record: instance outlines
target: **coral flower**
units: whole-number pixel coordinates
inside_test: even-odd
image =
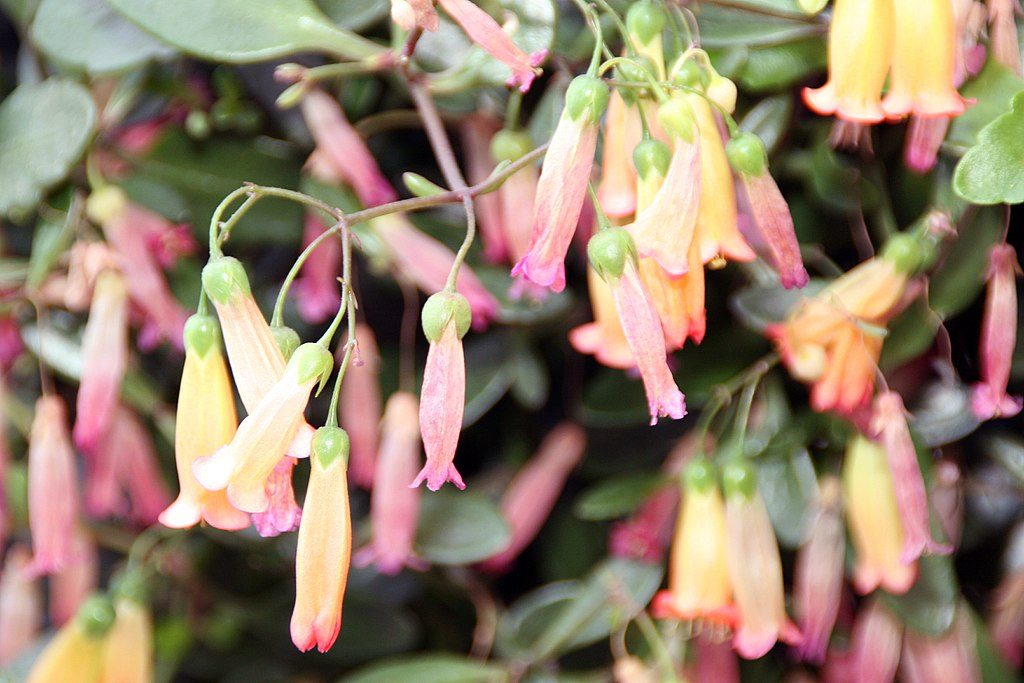
[[[128,501],[127,512],[134,522],[147,527],[156,521],[161,512],[170,503],[170,497],[162,478],[156,451],[149,433],[136,414],[120,405],[102,448],[107,452],[102,456],[110,461],[115,486],[126,494]]]
[[[507,570],[518,556],[536,536],[551,512],[570,474],[582,458],[586,447],[586,434],[582,428],[572,423],[564,423],[557,426],[544,438],[537,452],[514,477],[502,497],[501,504],[502,515],[508,523],[511,533],[510,543],[504,550],[486,560],[481,567],[488,571],[498,572]]]
[[[461,295],[444,291],[431,296],[423,307],[422,316],[423,331],[430,344],[424,372],[419,405],[419,423],[426,456],[426,463],[410,486],[418,486],[425,481],[429,490],[436,491],[448,480],[462,490],[466,486],[453,463],[462,426],[465,400],[465,365],[462,340],[470,325],[469,303]]]
[[[293,470],[298,461],[294,458],[286,456],[278,461],[266,482],[266,493],[269,503],[266,511],[252,514],[253,525],[261,537],[274,537],[298,528],[301,516],[301,511],[296,502],[292,479]]]
[[[102,683],[144,683],[152,681],[154,677],[153,664],[153,625],[149,610],[142,604],[124,596],[115,601],[115,621],[107,634],[102,666]]]
[[[879,122],[886,116],[881,105],[881,94],[892,59],[895,28],[893,0],[836,0],[829,31],[828,46],[828,80],[824,86],[816,89],[805,88],[803,94],[804,100],[809,108],[821,115],[835,115],[847,121],[870,124]],[[934,40],[926,36],[925,42]],[[905,3],[909,9],[911,3]]]
[[[780,555],[775,535],[763,500],[757,489],[756,475],[750,465],[740,462],[733,462],[725,465],[723,472],[723,485],[725,492],[725,539],[728,574],[733,587],[738,613],[738,621],[733,638],[733,647],[742,658],[755,659],[764,656],[779,639],[793,645],[800,645],[803,637],[786,615],[784,588]]]
[[[989,31],[989,46],[995,61],[1009,68],[1019,76],[1021,72],[1021,58],[1015,14],[1018,3],[1014,0],[987,0]]]
[[[81,528],[76,528],[72,537],[72,561],[49,578],[49,614],[51,622],[58,625],[62,625],[72,619],[83,604],[97,588],[99,582],[100,568],[99,550],[91,537]]]
[[[352,534],[347,484],[346,463],[348,456],[348,439],[344,430],[336,427],[321,427],[314,436],[310,460],[311,473],[304,503],[304,512],[299,530],[296,554],[296,598],[290,626],[292,641],[303,653],[316,645],[320,652],[327,652],[335,641],[341,626],[342,605],[350,562]]]
[[[652,610],[656,617],[686,620],[703,620],[730,624],[735,614],[732,602],[732,587],[727,566],[725,512],[723,500],[718,488],[714,467],[706,458],[696,457],[684,468],[682,500],[670,556],[668,590],[662,591],[653,599]]]
[[[115,619],[114,609],[105,598],[95,596],[83,605],[75,619],[62,627],[41,652],[35,662],[25,683],[96,683],[103,680],[103,663],[108,634]]]
[[[340,403],[340,425],[349,433],[351,444],[351,455],[348,467],[352,482],[368,490],[373,485],[378,449],[378,429],[381,418],[380,359],[372,328],[363,323],[357,323],[355,330],[359,364],[354,363],[348,367],[341,390]]]
[[[512,275],[559,292],[565,288],[564,260],[580,217],[593,164],[600,120],[607,106],[609,95],[608,87],[598,78],[582,74],[573,80],[566,93],[566,103],[546,154],[538,184],[528,253],[513,268]]]
[[[527,92],[539,72],[538,66],[543,62],[546,56],[546,50],[527,55],[513,42],[511,38],[493,18],[470,0],[437,0],[448,15],[458,23],[473,42],[511,69],[512,73],[506,84],[512,87],[518,87],[521,92]]]
[[[381,443],[371,499],[371,521],[373,536],[371,544],[357,554],[357,564],[375,563],[382,574],[396,575],[404,566],[416,566],[413,550],[419,515],[419,489],[409,487],[409,482],[415,477],[420,456],[420,433],[418,421],[418,402],[415,395],[398,390],[388,399],[381,425]]]
[[[938,637],[931,637],[908,629],[905,636],[901,670],[901,681],[908,683],[931,683],[935,681],[956,681],[960,683],[979,683],[983,680],[977,647],[978,635],[970,613],[964,604],[958,608],[953,624],[946,633]]]
[[[1007,389],[1014,350],[1016,343],[1017,317],[1018,308],[1017,304],[1016,279],[1020,270],[1013,247],[1004,242],[993,247],[989,254],[988,282],[980,346],[981,381],[974,386],[972,397],[972,410],[979,419],[991,419],[995,417],[1011,417],[1019,413],[1022,407],[1022,397],[1012,397],[1007,394]]]
[[[96,448],[114,419],[121,383],[127,367],[128,355],[128,293],[122,276],[114,270],[104,270],[97,278],[91,307],[82,342],[83,372],[77,399],[76,421],[73,430],[73,439],[78,448],[89,453]]]
[[[185,361],[180,384],[175,431],[175,457],[180,491],[178,497],[159,517],[160,523],[173,528],[187,528],[201,521],[220,529],[235,530],[245,528],[249,523],[249,516],[231,506],[224,491],[208,491],[200,485],[192,472],[192,465],[199,458],[209,456],[232,440],[238,423],[235,409],[234,396],[221,348],[219,327],[213,316],[198,314],[190,318],[185,329]]]
[[[42,597],[39,582],[28,575],[27,569],[31,560],[31,555],[28,549],[21,545],[17,545],[8,550],[0,577],[0,666],[7,666],[31,645],[37,639],[42,623]]]
[[[354,188],[361,203],[367,206],[375,206],[397,200],[397,194],[383,175],[365,142],[345,116],[340,104],[336,99],[319,89],[312,89],[303,96],[301,106],[303,116],[316,144],[316,152],[330,167],[338,178]]]
[[[491,151],[492,141],[501,129],[500,121],[493,116],[485,113],[477,113],[466,118],[460,127],[462,145],[466,158],[466,176],[469,183],[474,185],[485,181],[494,169],[494,162]],[[508,258],[509,250],[506,242],[499,191],[480,194],[473,199],[483,248],[483,256],[488,262],[495,263],[504,261]]]
[[[577,327],[570,331],[569,336],[570,343],[578,352],[593,355],[597,361],[609,367],[620,369],[627,369],[635,367],[636,363],[619,320],[609,285],[603,280],[594,268],[588,268],[588,285],[594,321]]]
[[[253,513],[265,512],[271,503],[267,491],[267,482],[288,445],[292,442],[314,386],[325,381],[333,366],[333,358],[328,350],[316,343],[307,343],[299,347],[290,359],[283,377],[276,383],[255,408],[242,422],[231,442],[210,456],[197,459],[191,468],[200,484],[212,491],[226,488],[229,501],[240,510]]]
[[[68,432],[66,412],[63,401],[56,395],[44,395],[37,400],[29,440],[28,465],[28,512],[34,555],[29,570],[32,575],[55,573],[74,560],[74,547],[72,541],[79,509],[74,453]]]
[[[632,216],[637,210],[636,168],[633,163],[633,151],[641,141],[642,129],[638,106],[628,104],[616,89],[610,97],[604,131],[604,140],[601,164],[601,176],[597,194],[603,211],[611,218],[624,218]]]
[[[341,273],[342,247],[340,239],[328,239],[323,242],[311,253],[302,267],[301,274],[294,284],[293,291],[295,295],[298,312],[302,319],[311,324],[322,323],[336,312],[341,303],[338,279]],[[303,246],[307,246],[323,234],[325,227],[315,215],[309,212],[306,216],[303,235]]]
[[[886,452],[904,533],[904,544],[900,559],[905,564],[911,564],[923,553],[947,554],[953,551],[951,546],[933,540],[930,528],[930,511],[925,483],[918,464],[916,450],[908,428],[906,411],[901,396],[890,390],[879,395],[875,400],[871,427]]]
[[[848,445],[844,461],[842,477],[845,508],[855,554],[853,584],[859,593],[866,594],[880,587],[891,593],[901,594],[909,590],[916,577],[916,563],[907,564],[901,561],[906,536],[902,524],[892,478],[884,449],[868,439],[858,435]]]
[[[527,165],[505,180],[495,193],[499,199],[501,216],[500,228],[503,232],[503,240],[511,260],[516,262],[525,257],[529,248],[535,199],[539,180],[539,170],[533,165]],[[495,162],[514,162],[529,152],[533,147],[531,137],[526,132],[504,130],[495,135],[490,148]],[[526,290],[533,298],[541,298],[546,290],[539,287]]]
[[[902,623],[876,599],[871,599],[857,615],[853,629],[851,651],[851,680],[885,683],[894,680],[899,661],[903,627]]]
[[[958,117],[965,109],[965,101],[957,92],[954,83],[958,40],[952,0],[893,0],[895,26],[892,56],[890,87],[881,104],[882,109],[888,118],[901,118],[909,114],[927,117]]]

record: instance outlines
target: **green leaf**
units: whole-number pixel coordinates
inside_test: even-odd
[[[336,27],[312,0],[174,0],[106,0],[114,9],[149,33],[184,52],[213,61],[233,63],[257,62],[308,51],[326,52],[350,59],[360,59],[382,53],[383,48],[354,34]]]
[[[786,133],[794,108],[792,95],[786,94],[781,94],[775,96],[764,98],[748,111],[739,124],[742,130],[756,134],[762,141],[769,152],[775,150]]]
[[[463,422],[464,428],[472,425],[490,410],[508,391],[516,380],[517,360],[518,356],[516,349],[507,336],[500,334],[496,334],[474,337],[466,346],[465,352],[466,364],[466,395]]]
[[[917,299],[889,325],[889,332],[885,339],[880,364],[885,369],[896,368],[910,360],[918,357],[930,348],[941,320],[935,314],[923,299]]]
[[[511,536],[509,528],[496,505],[484,497],[474,493],[444,491],[426,494],[422,500],[419,529],[416,544],[416,552],[425,559],[435,564],[450,565],[470,564],[487,558],[503,550],[510,543]]]
[[[779,440],[786,442],[784,446],[778,445],[769,447],[768,454],[755,460],[758,473],[758,485],[780,544],[788,548],[796,548],[806,540],[812,518],[812,504],[818,497],[818,485],[813,464],[805,447],[784,436]]]
[[[511,387],[512,394],[522,407],[532,410],[539,410],[547,400],[549,393],[549,381],[546,367],[540,357],[533,351],[524,347],[517,355],[514,361],[515,365],[515,371],[513,383]]]
[[[340,679],[338,683],[392,683],[396,681],[415,681],[419,683],[497,683],[509,680],[509,674],[505,669],[499,666],[444,653],[430,653],[382,661]]]
[[[773,45],[823,35],[825,31],[825,26],[796,12],[790,13],[784,10],[780,13],[770,14],[734,7],[720,6],[702,3],[695,14],[700,28],[701,44],[707,48],[718,48],[739,45],[750,47]],[[760,7],[775,10],[779,8],[766,7],[766,3],[749,2],[743,3],[754,8]]]
[[[103,0],[42,0],[32,24],[30,36],[34,44],[49,58],[64,68],[96,74],[105,74],[123,72],[152,60],[166,58],[174,54],[173,50],[158,41],[118,14]]]
[[[962,221],[958,226],[958,237],[951,245],[942,264],[929,279],[929,302],[932,309],[943,319],[947,319],[963,310],[975,300],[984,286],[990,247],[1000,240],[1004,227],[1004,211],[1002,207],[979,209],[972,219]]]
[[[77,83],[58,79],[50,79],[39,84],[18,86],[0,105],[0,216],[30,211],[42,198],[43,192],[64,178],[81,156],[93,133],[96,119],[95,105],[88,91]]]
[[[592,521],[599,521],[615,519],[631,513],[658,488],[667,483],[664,475],[656,472],[650,472],[612,477],[588,489],[577,498],[574,504],[574,514],[581,519]]]
[[[742,89],[755,92],[773,91],[788,87],[823,69],[826,64],[826,51],[823,39],[818,37],[750,50],[746,63],[739,76],[739,84]]]
[[[962,96],[976,100],[962,115],[953,119],[944,146],[949,147],[961,154],[976,143],[979,131],[1000,115],[1010,110],[1012,98],[1024,88],[1024,81],[1011,70],[990,58],[977,77],[969,81],[962,90]]]
[[[954,188],[958,195],[976,204],[1014,204],[1024,202],[1024,92],[1014,97],[1011,111],[1001,115],[980,131],[977,144],[968,150],[957,166],[954,176]]]
[[[41,0],[0,0],[0,8],[19,24],[26,25],[29,23]]]
[[[387,0],[316,0],[318,5],[333,22],[342,28],[353,31],[360,31],[383,19],[389,15],[391,3]]]
[[[982,424],[971,408],[971,392],[969,387],[959,382],[938,381],[930,384],[925,388],[914,412],[913,427],[922,444],[932,449],[961,440],[976,430]]]
[[[768,325],[785,320],[794,307],[807,297],[812,297],[823,289],[828,284],[825,280],[813,279],[804,288],[787,290],[776,284],[769,286],[749,286],[736,293],[731,300],[731,307],[740,322],[755,332],[762,333]]]
[[[896,613],[908,628],[932,636],[939,636],[947,632],[953,623],[960,594],[956,579],[952,558],[948,556],[928,555],[921,557],[918,562],[919,570],[918,578],[908,592],[902,595],[894,595],[883,591],[879,592],[886,605]]]

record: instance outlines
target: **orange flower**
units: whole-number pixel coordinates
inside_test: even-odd
[[[101,681],[103,659],[107,636],[115,618],[113,607],[106,598],[95,596],[83,605],[75,619],[62,627],[37,658],[27,679],[27,683],[97,683]]]
[[[570,343],[578,352],[593,355],[597,361],[609,367],[620,369],[628,369],[636,366],[636,362],[627,341],[617,314],[609,285],[603,280],[594,268],[588,267],[587,271],[588,285],[594,321],[582,325],[571,330],[569,334]]]
[[[625,101],[619,91],[615,89],[610,96],[604,131],[604,141],[601,165],[601,177],[598,189],[598,198],[603,211],[611,218],[624,218],[633,215],[637,209],[636,172],[632,159],[633,150],[640,141],[642,130],[638,109]]]
[[[130,598],[122,597],[115,601],[116,619],[107,635],[102,667],[102,683],[147,683],[153,680],[153,625],[148,609],[142,604]]]

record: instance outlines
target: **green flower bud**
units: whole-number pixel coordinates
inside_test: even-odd
[[[726,154],[732,168],[738,173],[749,176],[761,176],[766,172],[768,160],[764,144],[757,135],[747,132],[741,132],[729,140],[726,146]]]
[[[116,615],[112,602],[105,595],[95,594],[86,600],[79,609],[75,618],[78,624],[87,635],[94,638],[101,638],[107,633],[114,623]]]
[[[504,129],[493,135],[490,145],[490,153],[493,159],[498,162],[504,161],[513,162],[528,154],[534,148],[532,140],[527,132]]]
[[[201,278],[204,289],[209,297],[218,303],[224,304],[236,296],[249,296],[251,292],[247,275],[241,263],[233,257],[220,256],[211,259],[203,269]]]
[[[289,86],[279,95],[276,101],[276,105],[279,109],[286,110],[297,106],[305,95],[309,88],[308,81],[300,81]]]
[[[591,264],[602,278],[607,281],[611,278],[618,278],[623,274],[627,259],[636,259],[636,249],[632,236],[622,227],[611,227],[600,231],[591,237],[587,249],[588,257]]]
[[[330,374],[333,368],[333,357],[329,350],[319,344],[311,342],[300,345],[293,354],[288,364],[295,367],[297,379],[301,383],[307,382],[314,378],[320,378],[321,387]]]
[[[731,114],[735,111],[737,96],[737,87],[733,81],[721,75],[716,72],[711,78],[707,88],[707,94],[709,98],[727,112]]]
[[[797,3],[800,9],[807,15],[812,16],[821,12],[827,4],[828,0],[797,0]]]
[[[891,261],[899,271],[908,274],[916,274],[928,259],[929,248],[913,235],[906,233],[899,233],[890,237],[882,249],[881,258]]]
[[[699,456],[692,459],[686,466],[683,473],[684,481],[686,488],[700,493],[707,493],[717,485],[717,474],[714,466],[709,459],[704,456]]]
[[[189,317],[184,327],[183,338],[186,351],[204,358],[210,350],[221,345],[221,334],[219,324],[215,317],[211,315],[198,313]]]
[[[660,37],[666,22],[666,17],[661,7],[653,2],[644,1],[631,4],[626,16],[626,25],[631,37],[645,45],[649,44],[656,38]]]
[[[186,132],[189,137],[195,140],[204,140],[210,136],[211,128],[209,118],[206,112],[201,110],[190,110],[186,117],[184,126]]]
[[[585,116],[587,117],[586,123],[597,124],[606,110],[610,95],[607,85],[598,77],[587,75],[580,75],[573,79],[566,91],[565,110],[574,122]]]
[[[693,142],[696,137],[696,128],[695,115],[692,108],[685,98],[681,96],[671,98],[660,107],[658,113],[658,121],[662,128],[671,135],[682,139],[688,142]]]
[[[757,492],[757,475],[753,467],[746,461],[742,459],[734,459],[723,466],[722,475],[723,487],[727,496],[738,495],[749,501]]]
[[[421,197],[435,196],[444,193],[446,190],[419,174],[410,172],[404,172],[402,178],[405,185],[414,196]]]
[[[704,68],[693,59],[688,59],[675,71],[674,81],[676,85],[683,86],[700,90],[705,90],[710,82],[710,76]]]
[[[284,357],[287,362],[302,342],[297,332],[292,328],[285,326],[271,326],[271,332],[279,349]]]
[[[338,458],[342,458],[347,465],[349,455],[350,441],[347,432],[342,428],[335,426],[324,426],[316,429],[311,442],[311,459],[324,470],[330,467]]]
[[[640,142],[633,151],[633,162],[641,179],[646,179],[652,171],[657,173],[662,177],[666,176],[671,159],[671,151],[665,143],[655,139],[648,139]]]
[[[440,291],[429,297],[422,308],[421,319],[424,334],[430,343],[435,343],[441,339],[444,329],[450,321],[454,321],[458,337],[462,338],[469,330],[472,318],[470,305],[463,295],[454,292]]]

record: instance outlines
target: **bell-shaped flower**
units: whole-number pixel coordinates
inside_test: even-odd
[[[748,463],[734,461],[725,465],[723,471],[723,485],[725,492],[725,530],[727,566],[735,597],[738,614],[733,640],[733,647],[742,658],[755,659],[764,656],[778,640],[794,645],[800,645],[803,637],[786,615],[782,567],[777,541],[763,500],[757,489],[756,473]]]
[[[869,124],[880,122],[885,116],[881,103],[881,95],[892,60],[895,29],[893,0],[835,0],[828,38],[828,80],[824,86],[816,89],[804,88],[803,98],[809,108],[821,115],[835,115],[847,121]]]
[[[904,152],[904,162],[908,168],[920,174],[928,173],[936,166],[940,146],[945,139],[951,121],[944,117],[931,117],[911,116],[907,128],[907,139]]]
[[[998,63],[1009,68],[1020,77],[1021,74],[1021,54],[1016,21],[1016,15],[1018,4],[1015,0],[987,0],[989,46],[993,59]]]
[[[14,545],[7,551],[0,577],[0,667],[6,667],[36,641],[41,630],[43,614],[42,596],[40,582],[29,575],[28,569],[32,555],[24,545]]]
[[[74,619],[62,627],[38,655],[25,683],[96,683],[103,680],[103,664],[108,635],[115,618],[114,608],[106,598],[94,596],[83,605]]]
[[[179,487],[178,498],[158,516],[160,523],[172,528],[187,528],[203,521],[216,528],[235,531],[249,525],[249,516],[231,506],[224,491],[209,491],[201,486],[192,472],[193,463],[199,458],[209,456],[232,440],[237,426],[235,400],[222,351],[220,330],[214,317],[196,313],[186,324],[184,337],[185,360],[180,383],[175,430],[175,456]]]
[[[880,106],[888,118],[898,119],[911,114],[928,117],[955,117],[963,113],[966,103],[956,90],[954,78],[958,43],[952,0],[892,0],[895,26],[889,89]]]
[[[983,679],[978,649],[978,633],[968,605],[960,604],[952,625],[943,635],[936,637],[906,629],[901,667],[901,681],[908,683],[931,683],[935,681],[956,681],[960,683],[981,683]]]
[[[147,683],[154,680],[154,651],[152,618],[147,607],[134,599],[120,596],[115,602],[115,620],[107,634],[102,666],[102,683]]]
[[[669,563],[668,589],[657,594],[652,604],[652,611],[655,617],[705,621],[730,625],[735,617],[730,576],[727,568],[725,506],[718,486],[715,468],[705,457],[696,457],[685,466],[682,482],[681,503]]]
[[[99,550],[91,536],[79,526],[72,535],[72,560],[60,570],[49,577],[49,612],[50,620],[53,624],[62,625],[72,619],[88,598],[98,589],[100,574],[100,563]]]
[[[375,206],[397,200],[397,194],[380,170],[365,142],[348,120],[338,101],[320,89],[312,89],[302,97],[301,107],[303,116],[316,145],[316,152],[344,183],[354,188],[361,203],[366,206]]]
[[[633,353],[646,393],[652,425],[656,424],[659,417],[683,418],[686,413],[684,396],[677,386],[667,364],[665,340],[656,310],[640,278],[635,247],[631,235],[624,228],[607,228],[595,234],[588,245],[588,256],[592,265],[610,286],[615,307],[627,341]]]
[[[1013,666],[1020,668],[1024,659],[1024,523],[1018,522],[1011,532],[1003,560],[1003,574],[994,592],[988,624],[993,643],[1005,660]]]
[[[128,363],[128,294],[124,279],[118,271],[105,270],[97,278],[91,307],[82,342],[83,370],[77,401],[76,419],[73,431],[74,442],[82,451],[90,452],[98,446],[114,418],[117,409],[119,392]]]
[[[252,513],[265,512],[271,503],[266,491],[267,481],[288,446],[293,440],[314,386],[325,382],[333,367],[333,358],[327,349],[317,343],[307,343],[299,347],[292,356],[283,375],[239,426],[231,442],[210,456],[197,459],[193,465],[193,472],[201,485],[212,491],[226,488],[229,501],[237,509]]]
[[[342,604],[350,565],[352,533],[346,470],[349,442],[345,431],[336,427],[322,427],[314,434],[310,459],[310,475],[298,537],[296,556],[296,597],[290,625],[292,641],[298,649],[304,652],[316,645],[320,652],[327,652],[335,642],[341,626]]]
[[[907,564],[901,561],[906,535],[904,531],[885,449],[859,434],[848,445],[844,459],[842,475],[844,500],[847,521],[855,554],[853,585],[859,593],[866,594],[880,587],[893,594],[905,594],[916,578],[916,563]]]
[[[893,681],[900,661],[900,654],[903,631],[903,624],[882,603],[878,598],[869,600],[858,613],[854,623],[851,648],[850,680],[886,683]]]
[[[299,315],[302,319],[311,324],[322,323],[333,315],[341,304],[338,280],[341,273],[342,249],[341,239],[326,239],[309,256],[303,265],[300,275],[294,283],[293,290]],[[325,227],[319,219],[311,213],[306,214],[302,245],[307,246],[323,234]]]
[[[434,6],[433,0],[391,0],[391,19],[405,31],[411,31],[417,27],[426,30],[433,31],[438,28],[439,22]]]
[[[364,323],[357,323],[355,331],[358,364],[354,362],[348,367],[341,390],[340,399],[340,424],[350,436],[351,455],[348,467],[352,482],[368,490],[373,486],[378,450],[378,431],[382,410],[380,382],[380,359],[377,345],[372,329]]]
[[[499,200],[501,215],[501,229],[510,260],[516,262],[525,257],[529,250],[534,208],[540,174],[536,166],[528,165],[510,176],[498,189],[495,194]],[[491,153],[495,162],[514,162],[529,152],[533,148],[532,140],[526,132],[503,130],[494,136],[491,146]],[[538,299],[543,297],[547,290],[541,287],[533,287],[524,291],[532,297]]]
[[[470,308],[465,298],[455,293],[443,291],[431,296],[424,305],[422,312],[422,326],[429,345],[419,403],[419,423],[426,456],[426,463],[410,485],[415,487],[426,481],[428,489],[436,492],[445,482],[449,481],[462,490],[466,486],[453,463],[463,422],[465,398],[465,364],[462,339],[470,327]]]
[[[577,352],[593,355],[598,362],[608,367],[620,369],[629,369],[637,366],[616,311],[610,287],[601,277],[593,267],[587,269],[587,281],[594,321],[578,326],[570,331],[569,338],[571,344]]]
[[[75,456],[68,431],[66,411],[63,401],[57,395],[44,395],[37,400],[29,440],[28,465],[28,503],[29,521],[34,555],[29,571],[34,575],[55,573],[74,560],[72,539],[77,522],[79,510]]]
[[[364,565],[373,562],[382,574],[395,575],[406,566],[419,566],[412,552],[419,518],[420,491],[409,486],[409,482],[415,477],[420,456],[420,433],[418,421],[418,401],[412,393],[397,391],[389,397],[381,424],[381,443],[371,497],[371,510],[372,542],[355,556],[357,564]]]
[[[604,213],[614,219],[631,217],[637,210],[636,168],[633,163],[634,150],[641,140],[642,130],[640,115],[637,103],[627,103],[620,92],[616,89],[610,96],[604,128],[604,139],[601,163],[601,174],[597,192],[598,199]]]
[[[799,649],[800,658],[811,663],[822,664],[832,631],[836,623],[842,595],[844,574],[845,538],[842,515],[842,494],[840,481],[833,476],[821,480],[814,519],[807,542],[797,551],[794,585],[794,602],[803,641]]]
[[[119,406],[103,446],[115,470],[114,474],[117,484],[127,496],[127,513],[131,520],[142,526],[148,526],[156,522],[160,514],[170,504],[170,495],[164,483],[156,450],[149,432],[135,413],[123,406]]]
[[[461,140],[466,162],[466,178],[470,184],[475,185],[483,182],[489,177],[495,166],[492,156],[492,142],[502,129],[500,121],[493,114],[477,113],[466,117],[460,126]],[[473,199],[480,238],[482,243],[484,259],[491,263],[504,262],[508,257],[509,253],[505,238],[505,230],[502,224],[503,218],[500,191],[479,194]]]
[[[456,255],[444,244],[419,230],[403,214],[390,214],[373,220],[373,228],[383,242],[398,274],[409,279],[422,291],[429,293],[443,289]],[[483,285],[469,266],[464,264],[460,267],[456,282],[456,290],[469,301],[474,329],[479,330],[485,329],[489,321],[495,318],[500,307],[498,301]]]
[[[1018,311],[1016,285],[1016,279],[1020,272],[1014,248],[1007,243],[1000,243],[991,248],[989,255],[988,281],[982,328],[979,358],[981,369],[981,381],[974,386],[972,396],[972,410],[979,419],[985,420],[997,417],[1006,418],[1018,414],[1023,406],[1021,397],[1008,395],[1007,390],[1016,338]]]
[[[511,38],[492,17],[470,0],[437,0],[439,4],[449,16],[457,22],[470,39],[496,59],[511,69],[512,73],[506,84],[512,87],[518,87],[521,92],[527,92],[540,71],[538,67],[546,58],[546,50],[541,51],[528,55],[513,42]]]
[[[298,528],[301,516],[301,510],[296,502],[292,480],[292,476],[297,460],[288,455],[279,460],[267,480],[266,493],[269,503],[266,511],[252,514],[253,525],[261,537],[274,537]]]
[[[513,478],[501,498],[501,512],[510,529],[511,538],[508,546],[500,552],[486,559],[481,565],[484,570],[494,572],[506,571],[518,556],[538,534],[558,499],[570,474],[583,457],[586,446],[586,435],[583,429],[577,425],[566,422],[557,426],[544,438],[536,453]]]
[[[770,263],[779,275],[782,286],[787,289],[804,287],[810,279],[803,263],[792,217],[788,205],[768,169],[768,162],[764,144],[755,134],[741,133],[731,139],[727,145],[728,158],[741,183],[754,225],[766,247]]]
[[[564,261],[579,220],[592,170],[600,120],[604,113],[609,99],[609,88],[597,77],[582,75],[573,80],[566,93],[566,103],[546,154],[538,183],[528,252],[513,268],[512,275],[559,292],[565,288]]]

